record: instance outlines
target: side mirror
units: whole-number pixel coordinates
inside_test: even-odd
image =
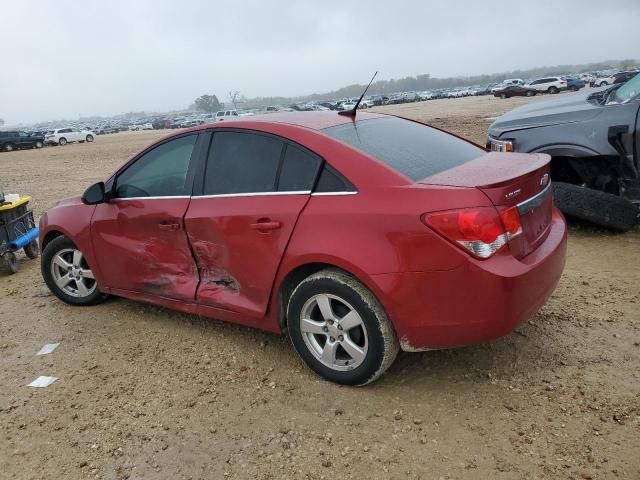
[[[99,182],[94,184],[87,188],[82,197],[83,202],[89,205],[94,205],[98,204],[105,203],[107,199],[106,200],[105,187],[104,182]]]

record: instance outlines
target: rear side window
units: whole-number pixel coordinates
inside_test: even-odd
[[[468,162],[486,153],[484,149],[449,134],[422,124],[395,117],[387,117],[351,122],[324,129],[323,133],[348,144],[379,160],[412,180],[417,181]]]
[[[340,192],[355,192],[356,190],[354,186],[339,173],[329,165],[325,163],[316,185],[315,192],[317,193]]]
[[[250,133],[228,132],[216,132],[213,136],[205,174],[204,195],[211,195],[247,193],[271,192],[275,191],[276,179],[284,142],[271,137]]]
[[[292,145],[287,145],[285,154],[278,183],[278,191],[311,191],[316,176],[321,163],[320,159]]]

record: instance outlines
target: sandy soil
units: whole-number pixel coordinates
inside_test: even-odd
[[[513,334],[494,343],[454,350],[401,355],[389,372],[373,385],[362,389],[340,387],[318,379],[303,366],[285,338],[116,298],[94,308],[71,308],[50,295],[40,276],[39,263],[21,255],[20,272],[12,277],[0,272],[0,477],[25,479],[126,478],[191,479],[244,478],[341,478],[476,479],[570,478],[577,479],[640,478],[640,232],[615,235],[581,225],[571,227],[568,262],[559,287],[546,306]],[[57,199],[81,192],[88,184],[103,177],[135,151],[164,133],[140,132],[98,137],[95,143],[0,154],[1,183],[6,190],[32,194],[37,215]],[[486,97],[436,101],[381,109],[432,122],[481,143],[491,119],[525,100],[502,100]],[[24,386],[41,374],[60,377],[49,388],[33,389]],[[39,357],[34,354],[48,342],[62,342],[54,353]]]

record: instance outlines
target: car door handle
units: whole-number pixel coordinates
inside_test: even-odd
[[[272,221],[266,220],[268,221],[259,221],[250,225],[251,228],[255,230],[273,230],[277,229],[281,227],[281,222],[277,221]]]
[[[159,226],[160,229],[164,230],[168,230],[175,231],[179,230],[180,226],[178,223],[160,223]]]

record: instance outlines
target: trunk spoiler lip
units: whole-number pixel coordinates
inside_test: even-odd
[[[522,153],[488,152],[466,163],[443,171],[417,181],[418,184],[477,188],[491,188],[509,184],[515,178],[531,175],[540,169],[549,165],[552,156],[542,153]],[[513,170],[501,174],[501,170],[495,167],[494,162],[503,159],[508,162],[519,163],[525,171],[514,174]]]

